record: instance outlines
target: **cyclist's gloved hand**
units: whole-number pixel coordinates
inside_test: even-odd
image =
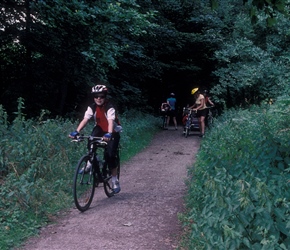
[[[112,134],[111,133],[107,133],[102,137],[107,141],[111,140],[112,136]]]
[[[69,137],[74,138],[79,135],[78,131],[73,131],[75,132],[71,132],[69,135]]]

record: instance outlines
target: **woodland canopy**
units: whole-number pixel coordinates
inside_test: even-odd
[[[264,100],[268,100],[289,91],[289,68],[290,64],[289,41],[289,1],[198,0],[162,0],[158,1],[142,0],[99,1],[31,0],[3,0],[0,4],[0,59],[1,87],[0,102],[10,114],[17,109],[17,98],[21,97],[25,99],[26,113],[31,117],[38,115],[41,109],[49,110],[53,116],[67,116],[83,110],[89,100],[88,95],[92,86],[102,80],[110,87],[110,94],[118,103],[121,111],[133,108],[144,108],[149,111],[156,110],[172,91],[177,94],[179,108],[193,101],[189,91],[195,87],[209,89],[212,97],[221,109],[260,103]]]

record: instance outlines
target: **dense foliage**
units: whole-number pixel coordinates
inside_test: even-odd
[[[71,143],[67,133],[74,130],[77,124],[68,120],[58,119],[47,119],[45,110],[37,119],[25,119],[23,104],[21,98],[18,103],[19,107],[16,117],[11,124],[8,123],[7,114],[1,105],[0,108],[0,133],[1,137],[0,158],[0,232],[0,249],[10,249],[14,246],[20,243],[29,236],[36,233],[39,228],[50,222],[51,216],[61,209],[73,206],[72,197],[72,180],[75,166],[82,154],[86,153],[86,143],[77,144]],[[147,145],[157,128],[158,119],[148,115],[136,111],[129,114],[122,114],[121,119],[124,130],[121,135],[121,160],[123,161],[129,158]],[[83,133],[90,133],[93,125],[88,125]]]
[[[134,150],[139,144],[131,135],[143,135],[153,120],[130,111],[135,108],[152,112],[172,92],[176,93],[179,107],[192,102],[190,91],[193,87],[210,88],[213,101],[223,110],[240,107],[252,109],[227,112],[202,145],[198,158],[188,201],[189,214],[186,220],[192,232],[191,245],[192,249],[203,246],[238,249],[247,247],[282,248],[289,246],[289,196],[286,191],[289,183],[289,154],[286,150],[289,146],[289,65],[289,0],[231,0],[162,0],[158,1],[142,0],[99,0],[72,1],[58,0],[45,1],[29,0],[2,0],[0,4],[0,72],[1,79],[0,110],[0,132],[2,137],[0,154],[1,200],[0,207],[1,229],[0,242],[7,247],[12,246],[12,239],[7,236],[15,235],[13,241],[17,242],[35,230],[48,213],[70,204],[70,185],[71,175],[67,167],[73,165],[84,148],[71,145],[66,136],[76,125],[63,117],[80,117],[89,101],[88,94],[91,86],[102,80],[107,84],[122,113],[122,122],[131,134],[123,133],[124,150]],[[268,109],[253,108],[252,104],[277,102]],[[52,205],[44,209],[41,201]],[[19,228],[15,229],[15,224],[22,220]],[[281,95],[286,96],[276,102]],[[23,115],[24,99],[26,107]],[[58,115],[63,118],[52,119]]]
[[[29,117],[37,116],[42,108],[50,110],[52,116],[59,115],[63,116],[82,109],[82,105],[91,86],[104,79],[110,87],[110,94],[118,101],[121,111],[133,107],[144,107],[145,101],[147,109],[159,107],[170,92],[176,92],[180,107],[193,101],[189,91],[194,87],[211,88],[215,100],[222,108],[245,104],[245,100],[251,103],[267,98],[273,98],[283,92],[288,83],[288,32],[289,26],[286,1],[203,0],[199,1],[173,0],[152,1],[136,0],[69,1],[59,0],[46,1],[26,0],[5,0],[0,3],[0,61],[1,89],[0,102],[10,114],[17,107],[16,98],[24,97]],[[276,24],[268,28],[266,21],[269,17],[276,20]],[[250,20],[254,15],[256,20],[252,25]],[[258,86],[258,92],[252,93]]]
[[[16,98],[20,96],[25,98],[28,110],[34,112],[42,108],[47,108],[55,114],[63,114],[74,109],[79,102],[79,97],[83,97],[88,91],[90,86],[95,85],[98,79],[105,79],[109,68],[117,68],[118,59],[124,51],[128,51],[129,46],[133,37],[139,37],[150,24],[148,20],[152,14],[148,12],[143,14],[137,11],[138,7],[133,1],[124,0],[120,2],[108,1],[65,1],[61,0],[47,1],[39,1],[27,0],[25,1],[5,1],[0,5],[1,17],[1,58],[3,67],[1,69],[3,75],[2,96],[1,102],[6,104],[10,110],[11,105],[7,105],[6,98]],[[126,88],[125,83],[116,87],[118,89]],[[129,86],[128,90],[134,88]]]
[[[190,249],[290,249],[290,195],[289,191],[290,169],[290,126],[290,100],[289,96],[280,98],[274,105],[266,105],[262,107],[255,106],[247,110],[230,110],[222,116],[203,141],[194,166],[191,170],[191,179],[189,183],[189,193],[187,197],[187,203],[188,213],[184,216],[183,220],[189,231],[187,243]]]
[[[217,61],[216,69],[213,73],[219,80],[214,84],[212,91],[218,101],[225,107],[247,106],[250,104],[258,104],[263,100],[273,99],[282,94],[290,94],[289,69],[289,50],[288,46],[289,40],[289,20],[281,14],[277,14],[279,21],[276,25],[271,27],[265,26],[265,21],[266,15],[261,15],[255,24],[250,24],[250,19],[247,13],[238,11],[237,7],[233,5],[229,5],[224,1],[225,7],[218,12],[219,19],[227,28],[227,32],[223,29],[213,35],[223,44],[214,52],[214,56]],[[231,18],[221,20],[226,14]]]

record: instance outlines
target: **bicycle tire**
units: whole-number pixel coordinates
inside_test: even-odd
[[[109,198],[115,195],[115,194],[112,187],[112,183],[111,181],[112,177],[110,172],[109,170],[109,175],[108,177],[104,179],[104,189],[105,193]],[[119,181],[120,178],[120,157],[118,152],[117,155],[117,160],[116,158],[117,164],[117,175]]]
[[[190,116],[186,122],[185,131],[185,135],[184,133],[186,139],[189,135],[189,133],[191,126],[191,118]]]
[[[168,117],[164,116],[163,117],[162,129],[165,129],[166,128],[167,118]]]
[[[84,155],[79,161],[75,171],[73,183],[73,195],[75,204],[78,210],[82,212],[86,211],[90,206],[94,196],[95,188],[95,176],[92,168],[92,166],[90,171],[84,171],[88,162],[90,158],[89,155]],[[82,168],[83,170],[81,174],[81,172]]]
[[[185,138],[187,138],[189,134],[189,129],[190,128],[186,127],[185,132]]]
[[[208,128],[212,128],[211,127],[213,123],[213,116],[211,111],[209,109],[209,112],[206,118],[206,125]]]

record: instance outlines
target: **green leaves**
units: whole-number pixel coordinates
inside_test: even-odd
[[[54,120],[48,118],[49,113],[43,110],[37,119],[25,119],[24,110],[24,100],[19,98],[19,109],[16,117],[11,124],[7,124],[7,113],[0,107],[0,133],[1,137],[0,158],[0,178],[1,182],[0,189],[0,249],[6,250],[14,248],[17,244],[21,244],[29,236],[36,233],[39,228],[49,222],[49,218],[58,211],[72,205],[72,197],[71,190],[73,173],[75,166],[82,154],[87,153],[86,142],[76,145],[68,138],[68,134],[75,129],[77,125],[68,120],[59,118]],[[158,130],[159,118],[136,111],[132,111],[119,116],[124,130],[121,135],[121,145],[122,149],[121,156],[121,160],[127,160],[148,144],[154,133]],[[87,134],[91,133],[93,126],[89,124],[83,132]]]
[[[225,113],[218,121],[203,141],[194,168],[190,171],[193,177],[189,185],[189,193],[187,199],[187,206],[189,210],[187,216],[194,221],[191,233],[192,250],[194,245],[204,245],[209,249],[286,249],[290,247],[290,235],[289,231],[290,209],[289,181],[290,177],[289,168],[289,151],[285,150],[285,146],[289,148],[290,137],[289,130],[290,119],[289,115],[290,109],[289,96],[284,96],[271,106],[254,107],[249,110],[232,110]]]
[[[239,106],[246,107],[252,104],[258,104],[262,101],[278,96],[289,90],[289,69],[288,71],[289,63],[287,58],[289,53],[284,38],[288,36],[289,23],[285,17],[279,14],[279,21],[273,28],[265,27],[264,23],[266,16],[262,14],[259,15],[259,20],[253,25],[249,25],[249,18],[246,13],[241,13],[235,17],[232,17],[234,21],[233,28],[229,33],[225,34],[223,44],[219,49],[215,51],[215,57],[218,62],[217,68],[213,73],[218,79],[212,90],[213,95],[215,95],[215,101],[227,107],[235,107]],[[269,23],[274,21],[269,19]]]

